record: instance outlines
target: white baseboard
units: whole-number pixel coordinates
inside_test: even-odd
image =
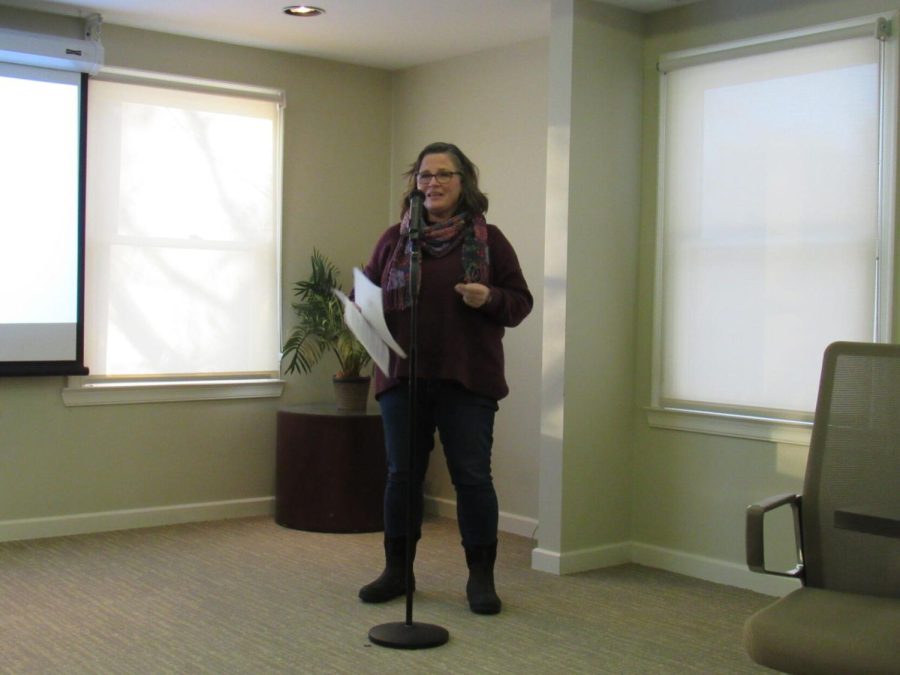
[[[535,570],[558,574],[568,574],[630,562],[628,544],[617,544],[561,554],[537,548],[532,551],[532,566]],[[538,520],[500,511],[498,529],[503,532],[534,539],[538,524]],[[425,496],[425,510],[427,514],[456,519],[456,502],[452,499]]]
[[[498,529],[501,531],[533,539],[538,526],[538,520],[500,511]],[[456,519],[456,502],[450,499],[426,496],[424,507],[427,514]]]
[[[558,575],[571,574],[632,562],[713,582],[747,589],[773,596],[782,596],[799,587],[799,582],[790,579],[750,572],[745,566],[636,542],[622,542],[562,553],[537,547],[532,552],[532,566],[534,570]],[[501,512],[499,530],[533,539],[538,525],[538,520]],[[425,509],[427,514],[456,519],[456,502],[452,499],[425,496]]]
[[[0,521],[0,541],[10,541],[91,533],[233,518],[274,514],[274,497],[257,498],[189,504],[50,517]]]
[[[537,547],[532,552],[532,569],[558,575],[571,574],[623,564],[631,562],[721,584],[738,587],[773,596],[783,596],[800,587],[798,580],[752,572],[744,565],[637,542],[622,542],[562,553]],[[501,512],[499,526],[501,531],[534,539],[538,524],[536,519]],[[425,496],[426,513],[456,519],[456,502],[450,499]]]
[[[623,564],[631,562],[629,545],[623,543],[594,547],[563,553],[537,548],[532,551],[532,565],[533,569],[560,575],[575,573]]]
[[[537,548],[532,551],[532,569],[559,575],[575,573],[632,562],[718,583],[747,589],[772,596],[782,596],[800,587],[799,580],[754,573],[742,565],[637,542],[624,542],[563,553]],[[274,514],[274,497],[257,498],[36,518],[0,521],[0,542],[72,535],[234,518]],[[501,531],[533,539],[538,524],[535,519],[501,512],[499,526]],[[442,498],[426,497],[425,507],[427,513],[456,519],[456,505],[454,501]]]
[[[773,596],[782,596],[800,587],[799,581],[782,577],[754,573],[742,565],[655,546],[633,542],[628,542],[563,553],[537,548],[532,551],[532,567],[536,570],[560,575],[580,572],[632,562],[638,564],[668,571],[720,584],[738,587]]]
[[[665,570],[721,584],[743,588],[768,595],[781,596],[799,588],[801,584],[798,580],[751,572],[746,566],[734,563],[650,545],[633,542],[631,546],[631,558],[634,563]]]

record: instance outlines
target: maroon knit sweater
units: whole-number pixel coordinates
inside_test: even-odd
[[[498,400],[506,396],[509,390],[505,379],[502,340],[506,327],[516,326],[531,312],[533,301],[513,247],[497,227],[488,224],[489,278],[486,284],[491,290],[490,301],[479,308],[468,307],[453,287],[463,281],[462,245],[439,259],[422,252],[421,281],[418,309],[417,377],[454,380],[476,393]],[[363,273],[380,287],[383,272],[400,237],[400,227],[398,223],[385,231],[378,241]],[[408,377],[408,361],[392,354],[387,375],[375,366],[376,396],[399,384],[399,378]],[[410,309],[385,313],[386,322],[396,341],[408,352],[410,341]]]

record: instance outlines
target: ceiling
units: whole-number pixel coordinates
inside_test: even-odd
[[[82,3],[43,0],[0,0],[0,4],[69,15],[84,16],[96,12],[102,14],[103,22],[307,55],[393,70],[417,65],[548,35],[551,0],[310,0],[309,4],[323,8],[326,14],[315,18],[289,17],[282,12],[283,7],[299,0],[86,0]],[[644,13],[673,7],[697,0],[603,0],[607,3]]]

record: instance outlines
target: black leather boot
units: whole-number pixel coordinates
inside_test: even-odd
[[[382,603],[406,594],[406,537],[384,539],[385,557],[386,561],[385,568],[381,575],[374,581],[362,587],[359,592],[359,598],[365,603]],[[413,560],[415,556],[416,543],[414,540],[411,552]],[[411,579],[411,590],[415,591],[415,580],[413,575]]]
[[[477,614],[496,614],[500,612],[502,603],[495,590],[493,572],[496,559],[497,547],[496,541],[492,546],[471,546],[465,548],[467,565],[469,570],[469,577],[466,588],[466,592],[471,611]]]

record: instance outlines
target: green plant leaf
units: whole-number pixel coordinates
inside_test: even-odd
[[[343,307],[333,290],[342,290],[339,281],[339,271],[331,261],[314,248],[311,258],[311,271],[309,277],[294,284],[294,301],[292,305],[296,318],[296,323],[284,344],[282,360],[286,373],[309,373],[327,352],[331,351],[337,357],[340,370],[338,376],[359,376],[362,368],[370,363],[371,358],[343,321]]]

